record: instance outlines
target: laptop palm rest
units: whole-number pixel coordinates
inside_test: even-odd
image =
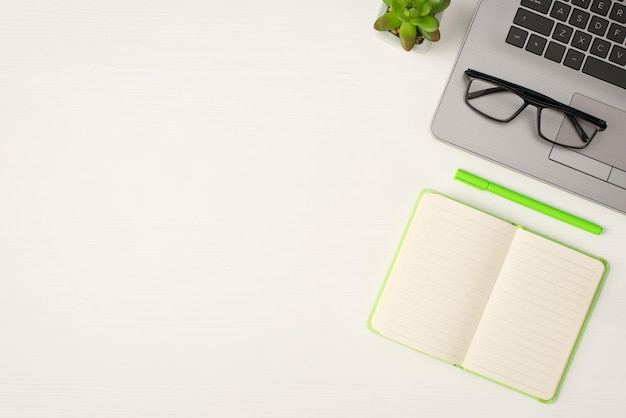
[[[608,127],[606,131],[598,133],[590,145],[585,149],[575,151],[556,146],[552,148],[549,157],[552,161],[560,163],[609,183],[626,189],[626,143],[623,136],[626,131],[626,112],[617,109],[580,94],[574,94],[570,103],[571,106],[594,115],[601,115],[607,122]],[[572,133],[561,130],[558,135],[567,135]]]

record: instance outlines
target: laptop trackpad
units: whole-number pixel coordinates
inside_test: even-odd
[[[623,135],[626,131],[626,112],[599,102],[579,94],[574,94],[570,103],[571,106],[607,121],[607,130],[599,132],[587,148],[575,151],[555,146],[550,154],[550,159],[622,187],[626,188],[626,142]],[[559,135],[568,133],[559,132]]]

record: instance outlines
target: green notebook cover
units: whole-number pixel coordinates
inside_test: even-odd
[[[557,398],[574,355],[609,270],[605,260],[554,240],[432,190],[424,190],[417,200],[369,317],[368,326],[370,330],[382,336],[546,403],[554,402]]]

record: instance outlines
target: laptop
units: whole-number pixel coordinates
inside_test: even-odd
[[[621,0],[480,0],[460,52],[433,119],[432,132],[439,140],[530,176],[620,212],[626,212],[626,2]],[[583,146],[563,146],[560,138],[577,132],[568,125],[569,113],[544,109],[541,117],[533,103],[523,108],[513,119],[486,117],[490,112],[506,111],[507,103],[495,105],[485,111],[474,105],[484,99],[502,100],[508,95],[521,92],[532,92],[521,98],[538,98],[541,107],[550,99],[606,122],[606,129],[597,128]],[[504,87],[481,88],[480,94],[469,93],[469,87],[485,75],[490,80],[504,81]],[[548,122],[549,115],[557,119]]]

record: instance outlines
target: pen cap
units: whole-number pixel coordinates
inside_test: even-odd
[[[486,190],[490,183],[490,182],[482,178],[461,169],[458,169],[455,174],[454,179],[476,188],[480,190]]]

